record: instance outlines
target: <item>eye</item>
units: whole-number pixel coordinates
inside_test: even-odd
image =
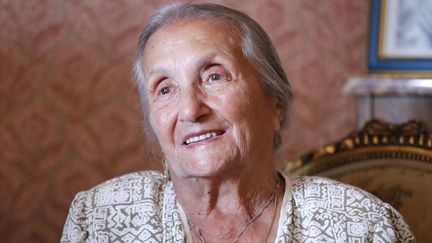
[[[175,91],[175,86],[173,82],[169,79],[165,77],[163,78],[162,78],[158,81],[155,82],[153,91],[152,93],[157,97],[170,95],[171,93]]]
[[[204,80],[211,83],[214,82],[228,81],[232,78],[229,77],[231,77],[228,71],[223,66],[219,65],[213,65],[208,68],[208,69],[204,71]]]
[[[171,91],[171,87],[166,86],[161,88],[160,88],[158,92],[158,95],[166,95],[170,93]]]
[[[222,79],[222,75],[218,73],[213,73],[209,75],[209,80],[212,81],[218,81]]]

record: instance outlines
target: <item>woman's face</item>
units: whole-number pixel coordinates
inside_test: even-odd
[[[149,104],[150,123],[158,139],[169,165],[171,173],[181,177],[202,176],[206,177],[219,175],[228,171],[263,166],[273,166],[271,161],[262,161],[272,159],[272,140],[274,131],[279,129],[280,113],[275,99],[268,96],[262,89],[256,73],[241,51],[240,38],[223,24],[204,21],[193,21],[178,24],[159,30],[151,36],[145,48],[142,64],[146,79]]]

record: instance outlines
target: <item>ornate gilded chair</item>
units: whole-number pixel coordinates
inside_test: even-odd
[[[404,216],[419,242],[432,242],[432,136],[425,124],[418,120],[414,120],[398,125],[378,120],[371,120],[359,131],[354,132],[335,143],[329,144],[303,155],[300,159],[292,163],[287,164],[285,169],[291,174],[308,175],[317,175],[327,177],[363,188],[395,207]]]

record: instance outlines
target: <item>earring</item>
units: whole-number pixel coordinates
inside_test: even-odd
[[[170,177],[170,174],[168,168],[168,161],[165,159],[162,160],[162,161],[164,169],[164,179],[167,183],[171,178]]]
[[[281,145],[282,139],[279,131],[275,131],[273,137],[273,150],[276,150]]]

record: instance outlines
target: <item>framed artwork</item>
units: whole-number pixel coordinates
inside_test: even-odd
[[[432,71],[432,0],[371,0],[370,25],[370,34],[368,60],[368,69],[374,71],[384,70],[403,71]]]

